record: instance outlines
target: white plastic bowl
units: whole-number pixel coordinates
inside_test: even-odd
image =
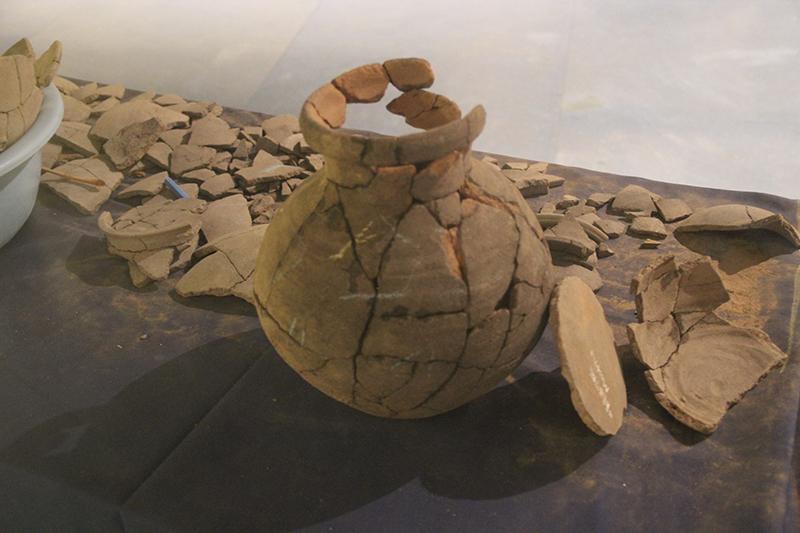
[[[32,212],[36,199],[41,173],[41,151],[60,125],[63,115],[63,104],[60,94],[53,84],[43,89],[44,98],[38,117],[30,129],[7,149],[0,153],[0,248],[4,245],[18,232]]]

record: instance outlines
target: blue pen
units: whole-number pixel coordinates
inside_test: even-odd
[[[168,175],[165,179],[165,185],[179,198],[188,198],[188,196],[184,190],[180,187],[178,183],[171,178]]]

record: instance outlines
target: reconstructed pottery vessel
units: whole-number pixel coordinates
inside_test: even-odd
[[[379,416],[402,418],[427,417],[451,410],[490,390],[525,358],[541,333],[553,284],[550,257],[538,220],[515,187],[496,169],[471,157],[469,148],[484,126],[485,112],[480,105],[462,118],[457,106],[449,99],[425,90],[434,80],[428,61],[410,58],[362,66],[345,73],[312,93],[301,110],[300,123],[307,142],[325,156],[326,166],[295,191],[266,230],[255,272],[255,297],[262,326],[281,357],[307,381],[326,394],[357,409]],[[405,92],[386,107],[409,122],[428,131],[398,137],[343,131],[346,104],[380,101],[389,83]]]
[[[50,84],[60,64],[61,54],[61,44],[56,40],[45,53],[36,59],[30,43],[27,39],[21,39],[0,56],[0,152],[12,145],[32,126],[39,114],[44,97],[41,89]]]

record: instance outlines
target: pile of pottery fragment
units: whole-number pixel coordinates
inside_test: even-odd
[[[286,114],[243,127],[231,126],[222,107],[211,102],[188,101],[178,95],[147,92],[133,95],[120,85],[76,84],[64,78],[54,78],[65,103],[64,121],[45,151],[43,184],[82,214],[98,216],[98,227],[105,234],[109,252],[127,260],[132,283],[138,288],[181,272],[175,290],[180,296],[236,296],[253,304],[253,277],[259,245],[276,210],[325,162],[305,141],[296,118]],[[584,199],[554,193],[565,183],[554,164],[498,160],[488,155],[482,160],[494,166],[527,198],[548,197],[537,215],[551,254],[558,285],[550,302],[551,322],[574,404],[582,420],[595,432],[606,436],[620,430],[627,397],[612,332],[595,294],[604,285],[597,263],[614,254],[613,239],[639,239],[641,248],[654,249],[654,259],[630,283],[639,322],[628,326],[629,341],[658,402],[681,423],[706,434],[715,431],[725,413],[768,373],[788,359],[761,331],[736,327],[718,316],[714,310],[730,298],[715,265],[707,257],[685,261],[658,253],[658,247],[672,232],[770,230],[800,249],[800,234],[782,216],[752,206],[728,205],[693,209],[679,198],[663,198],[635,184],[613,192],[597,192]],[[116,218],[101,208],[111,197],[131,207]]]

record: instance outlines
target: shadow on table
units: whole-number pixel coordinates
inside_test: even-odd
[[[124,506],[126,530],[136,529],[137,517],[147,516],[147,524],[193,530],[290,529],[318,523],[361,507],[418,478],[430,492],[451,498],[494,499],[530,491],[568,475],[600,450],[607,442],[585,428],[571,406],[568,387],[558,371],[533,373],[448,414],[426,420],[408,421],[387,420],[362,414],[328,398],[310,387],[269,348],[259,329],[192,349],[136,380],[103,405],[64,414],[33,428],[0,453],[0,465],[39,482],[15,495],[22,480],[5,478],[0,484],[8,484],[1,492],[13,495],[15,515],[0,509],[9,526],[33,524],[46,512],[53,521],[73,490],[88,494],[104,505]],[[64,520],[79,525],[85,517],[73,510]],[[109,525],[119,525],[117,516],[109,518]]]

